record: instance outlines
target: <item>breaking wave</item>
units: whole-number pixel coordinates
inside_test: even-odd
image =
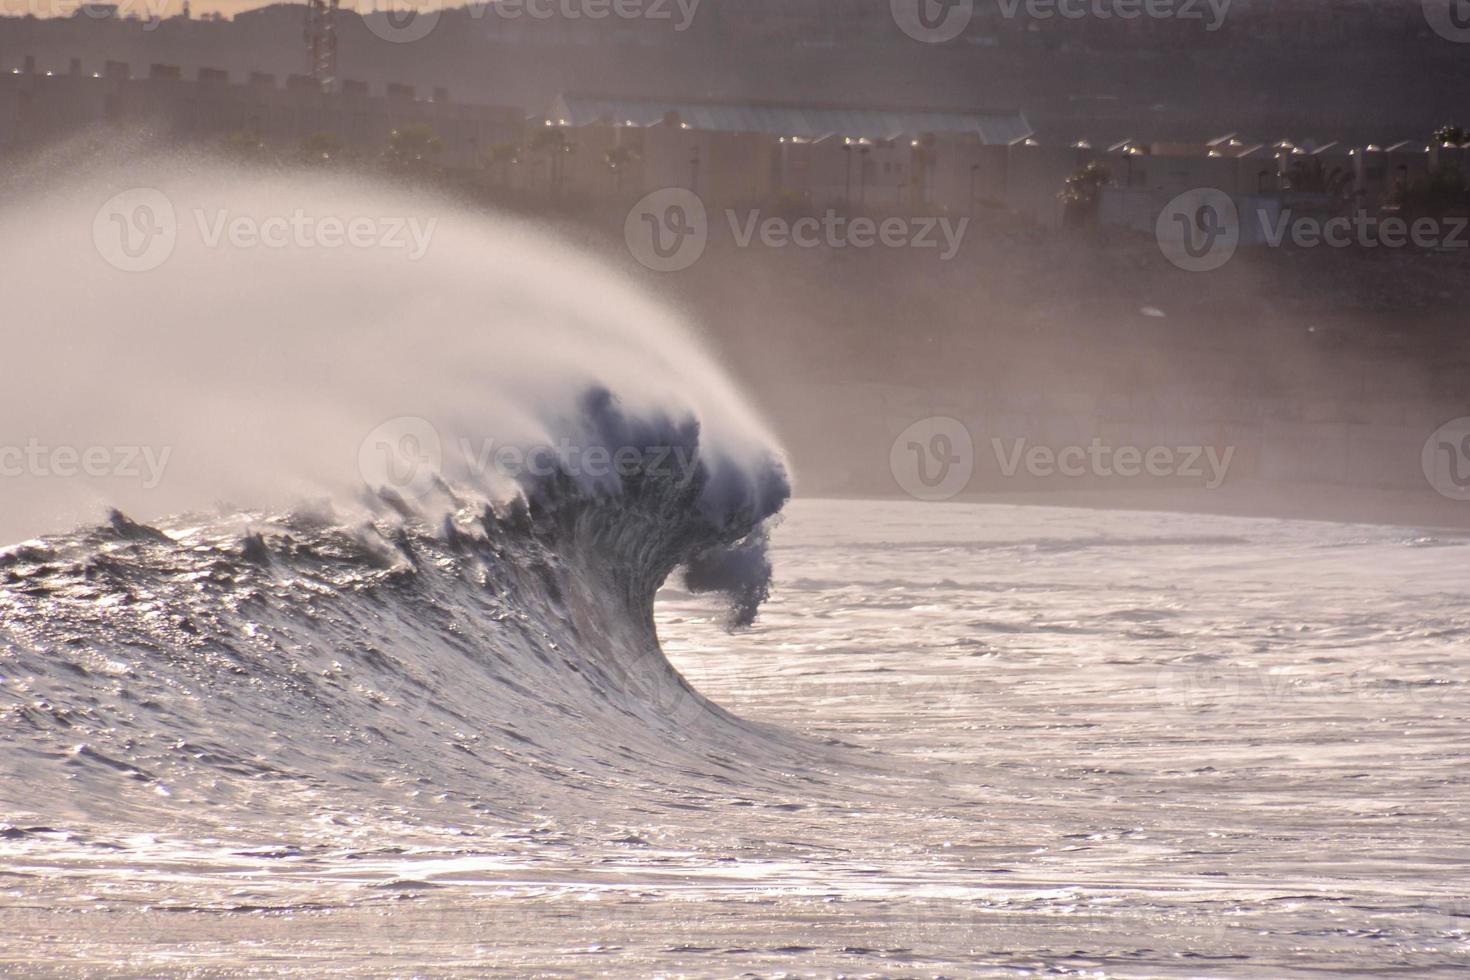
[[[57,325],[63,339],[18,335],[3,342],[47,378],[18,379],[3,397],[17,437],[39,447],[140,444],[166,448],[173,468],[149,494],[116,473],[66,482],[27,471],[11,482],[6,532],[42,528],[105,501],[107,518],[0,550],[0,803],[31,818],[241,823],[361,805],[417,816],[428,806],[463,808],[477,817],[524,820],[544,807],[592,814],[717,787],[784,780],[804,746],[785,734],[737,719],[698,695],[661,654],[653,621],[655,592],[682,565],[688,589],[728,595],[731,626],[749,625],[771,585],[766,529],[791,492],[780,450],[677,318],[607,269],[538,232],[432,198],[290,174],[220,173],[218,163],[138,166],[46,195],[19,195],[5,209],[74,261],[98,264],[94,210],[143,178],[168,199],[179,223],[174,254],[150,273],[95,268],[101,289],[55,292],[59,271],[6,244],[0,263],[18,271],[20,316]],[[228,249],[186,230],[192,212],[264,216],[297,203],[329,216],[415,214],[438,229],[421,263],[374,252]]]

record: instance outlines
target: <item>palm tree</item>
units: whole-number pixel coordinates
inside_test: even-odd
[[[384,160],[391,168],[405,171],[428,172],[436,169],[435,160],[443,148],[442,141],[426,126],[411,126],[390,131],[387,147],[384,151]]]
[[[257,132],[253,131],[236,131],[225,136],[222,141],[222,146],[230,156],[238,159],[259,160],[269,155],[269,147],[263,138]]]
[[[547,157],[548,167],[548,181],[553,194],[559,193],[562,175],[562,160],[575,149],[567,139],[564,130],[556,127],[547,127],[535,132],[529,140],[528,147],[531,151],[545,153]]]
[[[514,142],[502,142],[494,145],[485,156],[485,161],[496,174],[496,182],[502,186],[508,183],[508,176],[509,168],[518,164],[522,146]]]
[[[624,176],[629,165],[638,159],[638,155],[632,148],[625,146],[614,146],[606,151],[603,156],[603,162],[612,175],[615,193],[621,194]]]
[[[333,134],[325,132],[317,132],[303,140],[300,149],[303,158],[307,163],[324,164],[340,160],[345,152],[340,140]]]
[[[1063,190],[1057,196],[1064,204],[1064,224],[1071,227],[1096,225],[1101,199],[1101,188],[1113,180],[1109,170],[1096,162],[1091,162],[1066,179]]]
[[[1390,196],[1390,201],[1408,215],[1436,217],[1470,214],[1470,186],[1460,171],[1453,167],[1444,167],[1432,171],[1427,174],[1396,188]]]
[[[1434,144],[1439,145],[1449,144],[1453,146],[1462,146],[1470,143],[1470,132],[1464,128],[1447,122],[1434,131],[1432,138]]]
[[[1291,189],[1300,192],[1326,194],[1338,200],[1349,197],[1352,175],[1341,168],[1335,167],[1329,170],[1320,157],[1301,157],[1293,160],[1286,173],[1286,184]]]

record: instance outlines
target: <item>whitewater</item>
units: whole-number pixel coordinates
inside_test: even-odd
[[[1470,900],[1466,896],[1466,538],[1410,528],[967,504],[789,499],[793,465],[678,312],[556,236],[437,197],[320,176],[243,171],[204,160],[117,165],[42,192],[22,173],[5,192],[6,314],[2,443],[151,448],[169,463],[155,486],[117,471],[63,481],[37,470],[4,480],[0,584],[0,968],[36,975],[583,975],[1292,975],[1462,972],[1470,955]],[[237,247],[190,231],[194,212],[269,220],[307,201],[320,215],[388,217],[434,229],[418,259],[401,250]],[[180,219],[168,261],[146,273],[99,265],[93,222],[100,203],[140,185],[160,190]]]

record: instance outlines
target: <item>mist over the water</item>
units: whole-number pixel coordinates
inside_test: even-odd
[[[0,976],[1222,977],[1231,980],[1465,976],[1470,953],[1470,779],[1470,132],[1464,119],[1470,0],[626,0],[452,0],[424,3],[44,2],[0,10]]]
[[[501,496],[514,490],[515,468],[545,467],[545,458],[496,451],[542,447],[574,474],[612,480],[614,446],[597,447],[584,422],[587,392],[606,389],[624,414],[668,429],[699,425],[699,460],[711,470],[704,495],[730,501],[758,491],[759,472],[780,458],[773,439],[676,313],[577,249],[521,221],[471,212],[442,196],[388,187],[365,178],[249,168],[216,159],[135,158],[42,186],[45,165],[10,180],[0,210],[5,227],[26,231],[0,240],[7,326],[0,344],[0,445],[7,446],[0,543],[96,521],[114,506],[141,520],[189,510],[279,507],[322,497],[339,506],[387,483],[382,468],[428,464],[406,484],[411,496],[432,497],[439,473],[451,484]],[[134,219],[132,253],[115,251],[121,230],[109,222]],[[401,447],[420,460],[378,458]],[[662,466],[692,466],[672,452]]]

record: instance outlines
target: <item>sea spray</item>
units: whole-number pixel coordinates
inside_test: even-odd
[[[156,447],[170,463],[153,488],[96,474],[58,481],[30,473],[6,481],[0,540],[49,535],[0,551],[0,675],[27,679],[26,708],[3,742],[5,812],[123,826],[269,825],[329,808],[422,820],[432,792],[436,820],[527,820],[554,796],[563,820],[646,806],[645,796],[602,793],[633,758],[639,771],[681,773],[670,793],[715,792],[733,776],[777,789],[811,749],[804,741],[739,720],[706,700],[664,659],[653,624],[654,593],[679,566],[689,564],[691,587],[729,595],[731,624],[749,624],[770,583],[763,528],[791,494],[787,470],[776,442],[675,314],[604,265],[518,222],[466,212],[445,199],[336,175],[255,171],[213,161],[127,159],[41,194],[11,187],[2,218],[28,234],[0,241],[9,304],[0,401],[8,439],[54,445]],[[413,219],[434,234],[419,258],[370,244],[321,249],[299,239],[210,242],[180,216],[221,210],[259,222],[298,208],[319,223]],[[533,471],[476,467],[449,446],[564,447]],[[631,461],[610,473],[571,467],[575,457]],[[86,269],[89,289],[72,288],[77,269]]]

